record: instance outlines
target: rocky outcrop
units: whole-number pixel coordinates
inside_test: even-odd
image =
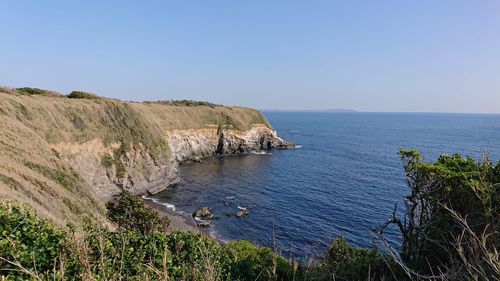
[[[238,217],[239,218],[248,216],[250,213],[251,212],[246,209],[242,209],[244,210],[240,210],[236,213],[236,217]]]
[[[251,129],[244,131],[240,131],[228,129],[215,128],[180,130],[171,130],[166,132],[166,138],[170,149],[178,162],[193,161],[212,156],[234,154],[242,154],[257,151],[288,148],[293,147],[293,144],[289,143],[278,137],[276,132],[268,127],[263,125],[254,125]]]
[[[204,207],[197,210],[197,211],[192,214],[192,216],[196,218],[196,217],[203,218],[211,219],[214,217],[214,213],[213,212],[210,208],[206,207]]]

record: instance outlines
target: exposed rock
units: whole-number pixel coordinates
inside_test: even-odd
[[[95,139],[81,144],[62,142],[52,145],[51,148],[58,152],[64,161],[70,164],[75,170],[79,171],[83,178],[94,188],[101,198],[108,199],[126,189],[133,193],[139,194],[144,193],[154,194],[163,190],[167,187],[178,182],[179,178],[178,165],[177,161],[172,157],[169,159],[162,158],[158,159],[153,159],[149,153],[142,147],[135,147],[121,156],[119,161],[124,165],[126,172],[123,177],[117,177],[115,171],[115,165],[108,167],[103,167],[101,164],[103,155],[113,155],[113,150],[118,148],[121,144],[114,144],[106,146],[102,143],[101,139]]]
[[[214,217],[214,213],[213,212],[210,208],[206,207],[204,207],[199,209],[191,215],[194,217],[197,217],[211,219]]]
[[[166,136],[167,142],[176,159],[180,162],[193,161],[198,161],[203,158],[218,155],[238,154],[274,149],[281,149],[292,148],[296,145],[285,141],[277,136],[276,131],[264,125],[254,125],[251,129],[244,131],[231,130],[218,128],[175,130],[168,131]]]
[[[246,209],[241,209],[243,210],[239,210],[236,214],[237,215],[235,216],[239,218],[248,216],[250,213],[250,211]]]
[[[197,221],[197,226],[203,228],[208,227],[210,226],[210,222],[208,221],[199,221],[198,223]]]

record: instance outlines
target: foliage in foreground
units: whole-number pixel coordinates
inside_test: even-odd
[[[123,191],[119,199],[115,202],[111,201],[106,204],[108,211],[107,216],[109,220],[117,224],[121,228],[129,230],[135,230],[140,232],[143,234],[159,231],[166,231],[171,221],[166,216],[160,217],[157,212],[145,206],[143,201],[138,197],[133,195],[127,191]]]
[[[15,280],[34,279],[49,280],[221,280],[332,280],[330,276],[336,276],[334,271],[339,270],[346,279],[339,278],[335,280],[352,280],[350,277],[367,276],[363,265],[370,267],[370,263],[364,264],[368,260],[359,257],[365,255],[365,250],[358,250],[348,245],[345,240],[341,240],[342,260],[334,259],[330,256],[323,262],[312,267],[302,267],[296,262],[291,262],[278,255],[270,248],[256,246],[246,241],[233,241],[228,244],[221,244],[204,235],[187,232],[175,232],[168,234],[155,228],[144,231],[144,223],[137,223],[137,218],[132,219],[129,226],[123,220],[118,230],[114,231],[87,222],[82,237],[75,236],[72,225],[66,232],[47,220],[39,217],[23,206],[2,202],[0,206],[0,253],[0,275]],[[114,208],[123,203],[125,206],[118,207],[119,213],[128,206],[139,207],[142,211],[133,211],[142,219],[145,206],[136,206],[139,201],[129,198],[134,196],[127,194],[125,199],[117,201]],[[329,255],[339,249],[337,245],[329,251]],[[109,213],[115,213],[117,209],[110,209]],[[355,266],[346,272],[345,267]],[[139,229],[132,228],[139,225]]]
[[[384,243],[383,229],[390,224],[397,225],[403,237],[403,244],[400,253],[389,247],[389,251],[411,278],[441,280],[500,280],[500,262],[498,248],[500,244],[500,163],[495,165],[485,157],[482,162],[477,162],[469,157],[464,158],[457,154],[440,156],[435,163],[424,163],[421,154],[416,151],[401,150],[400,154],[406,174],[406,180],[411,192],[405,199],[405,218],[400,220],[394,213],[392,218],[378,230],[379,239]]]

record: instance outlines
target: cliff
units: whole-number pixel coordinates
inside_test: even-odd
[[[206,103],[183,103],[161,102],[135,103],[83,95],[78,95],[73,98],[45,91],[33,92],[0,88],[0,196],[33,206],[39,212],[57,222],[80,222],[84,214],[105,222],[104,202],[125,188],[135,194],[156,193],[177,182],[179,178],[178,164],[183,162],[212,156],[288,147],[288,143],[279,138],[261,113],[250,108],[220,106]]]

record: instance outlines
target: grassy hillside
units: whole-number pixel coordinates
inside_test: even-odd
[[[67,96],[50,91],[31,88],[0,88],[0,197],[28,204],[47,217],[62,225],[68,221],[81,223],[83,214],[91,215],[97,220],[105,222],[103,204],[86,180],[94,174],[80,174],[54,148],[61,144],[88,144],[77,149],[88,150],[90,155],[102,158],[97,162],[89,162],[88,166],[100,166],[107,173],[114,173],[113,177],[119,178],[124,175],[126,161],[133,161],[134,169],[147,176],[150,172],[148,166],[158,166],[157,170],[167,169],[172,163],[165,137],[165,131],[173,129],[189,129],[210,128],[222,126],[234,130],[245,130],[256,124],[270,126],[261,113],[252,109],[183,101],[177,102],[159,102],[137,103],[104,98],[88,93],[76,91]]]

